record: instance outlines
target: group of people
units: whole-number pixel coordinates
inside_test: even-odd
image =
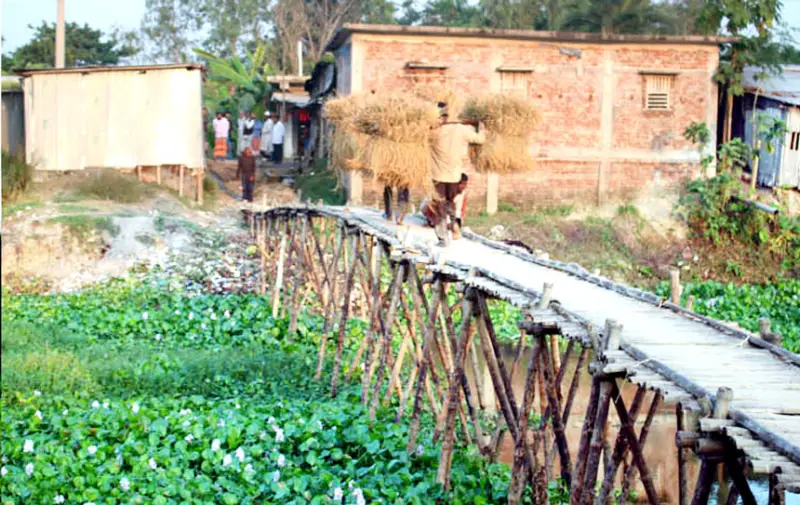
[[[434,198],[424,200],[420,209],[429,226],[434,227],[437,237],[446,244],[448,240],[448,231],[452,233],[452,239],[460,239],[462,222],[466,207],[466,190],[469,178],[466,173],[469,162],[469,148],[471,144],[479,145],[485,143],[485,136],[482,125],[474,126],[457,122],[450,122],[446,103],[440,102],[440,127],[432,148],[432,167],[431,172],[435,194]],[[401,224],[409,201],[409,188],[398,188],[398,205],[400,209],[395,220]],[[384,218],[392,219],[392,204],[393,190],[388,185],[384,190]]]
[[[214,158],[218,161],[245,156],[245,150],[249,148],[251,153],[258,153],[276,163],[283,162],[283,147],[285,136],[285,123],[279,116],[274,123],[271,114],[268,110],[264,115],[264,121],[258,119],[254,113],[241,112],[238,124],[238,143],[234,154],[234,144],[231,113],[217,112],[216,117],[213,121],[214,139]]]
[[[285,128],[284,121],[279,117],[274,123],[268,110],[264,115],[264,121],[259,120],[254,113],[240,113],[238,124],[238,142],[236,151],[238,160],[236,177],[241,178],[242,190],[242,198],[247,201],[252,202],[256,173],[256,159],[254,153],[260,153],[262,157],[270,159],[275,164],[281,163],[283,159],[283,147],[285,136]],[[234,159],[231,114],[218,112],[213,122],[213,127],[215,140],[214,147],[214,157],[218,162],[227,159]]]

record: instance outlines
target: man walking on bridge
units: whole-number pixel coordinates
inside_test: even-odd
[[[436,206],[441,206],[445,215],[435,227],[437,236],[441,240],[447,244],[448,221],[455,241],[461,237],[461,220],[456,208],[456,200],[465,189],[466,183],[466,173],[469,162],[469,144],[483,144],[485,140],[482,125],[478,125],[478,132],[471,126],[456,122],[449,122],[449,116],[446,103],[441,102],[439,106],[441,111],[441,126],[433,146],[432,155],[432,176],[438,202]]]

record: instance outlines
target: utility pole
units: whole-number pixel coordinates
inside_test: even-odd
[[[65,64],[65,0],[57,0],[57,17],[55,43],[55,68],[64,68]]]

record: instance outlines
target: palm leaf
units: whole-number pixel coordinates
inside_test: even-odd
[[[232,67],[214,61],[210,61],[209,66],[212,72],[213,73],[228,79],[236,85],[242,87],[252,86],[252,82],[247,79],[247,77],[238,73]]]
[[[225,60],[211,53],[206,51],[199,48],[193,48],[192,50],[198,55],[203,58],[209,60],[209,62],[214,61],[220,63],[225,63]]]
[[[231,59],[231,63],[233,68],[242,76],[249,76],[249,74],[241,61],[238,57],[234,55]]]
[[[258,71],[262,65],[266,54],[266,44],[260,42],[257,47],[254,55],[252,60],[252,70],[254,73]]]

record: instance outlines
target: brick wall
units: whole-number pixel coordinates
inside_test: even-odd
[[[527,98],[540,110],[541,119],[531,138],[530,152],[538,161],[532,173],[500,177],[499,200],[520,207],[577,202],[632,198],[657,185],[696,175],[699,156],[681,133],[691,121],[707,122],[711,132],[716,130],[716,86],[711,80],[718,61],[718,48],[712,45],[564,43],[548,41],[485,39],[474,37],[456,37],[409,35],[353,34],[352,41],[360,46],[357,78],[362,91],[408,90],[419,84],[445,85],[466,95],[501,91],[501,77],[497,67],[524,67],[529,69]],[[673,72],[670,111],[644,111],[645,76],[646,71]],[[473,177],[470,194],[473,205],[485,192],[485,176]],[[364,180],[364,204],[379,201],[380,193],[370,181]],[[425,62],[447,65],[446,69],[408,69],[407,62]]]

